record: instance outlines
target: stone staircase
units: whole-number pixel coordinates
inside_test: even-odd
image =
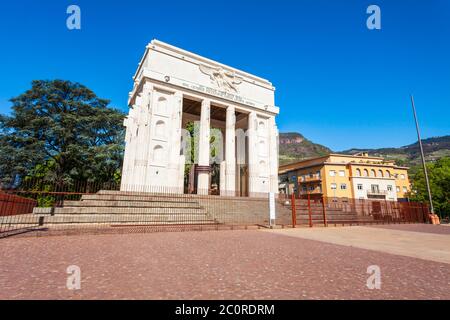
[[[40,218],[44,226],[56,225],[81,224],[88,224],[118,226],[143,225],[208,225],[218,223],[208,213],[204,206],[200,205],[199,201],[192,197],[186,197],[182,195],[163,195],[147,193],[108,191],[100,191],[96,194],[83,195],[80,201],[64,201],[63,206],[54,208],[35,208],[32,215],[28,219],[39,221]]]

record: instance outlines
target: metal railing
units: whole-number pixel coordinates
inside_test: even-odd
[[[256,228],[269,227],[269,193],[251,193],[249,197],[236,196],[235,192],[212,196],[211,190],[197,190],[197,194],[186,194],[179,188],[132,186],[121,186],[127,191],[119,191],[120,185],[113,183],[79,182],[55,182],[40,180],[28,180],[15,187],[1,190],[5,197],[0,199],[0,205],[4,210],[4,216],[0,216],[0,236],[17,233],[38,234],[70,234],[83,232],[96,233],[199,230],[212,230],[242,228]],[[284,226],[290,224],[291,212],[276,200],[277,218],[274,223]],[[29,205],[24,209],[16,209],[23,204],[19,201],[5,203],[7,199],[25,199]]]
[[[247,197],[236,196],[234,192],[230,194],[211,195],[209,190],[197,190],[197,194],[186,194],[178,188],[132,186],[121,186],[127,191],[119,191],[119,185],[114,183],[79,182],[54,182],[37,179],[25,181],[15,187],[0,190],[0,237],[18,233],[24,233],[34,235],[92,233],[114,233],[198,230],[215,230],[241,228],[261,228],[270,226],[269,203],[269,193],[254,193]],[[325,198],[320,195],[310,195],[287,196],[280,194],[275,203],[276,215],[275,224],[284,227],[351,224],[372,223],[385,223],[428,222],[428,208],[425,204],[408,202],[399,202],[380,200],[360,200],[344,198]]]
[[[322,226],[335,225],[379,224],[392,223],[429,223],[429,209],[426,203],[412,202],[402,202],[372,199],[364,200],[362,199],[315,197],[311,194],[306,196],[293,194],[285,197],[284,205],[291,210],[291,215],[292,227],[305,225],[311,227],[318,225]]]
[[[321,179],[321,175],[315,174],[312,175],[302,176],[299,177],[299,181],[301,182],[305,182],[320,181]]]

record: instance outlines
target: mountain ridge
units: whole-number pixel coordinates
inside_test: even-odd
[[[321,156],[335,152],[323,145],[312,142],[299,133],[295,132],[287,132],[285,133],[280,133],[280,159],[280,165],[286,164],[309,158]],[[352,148],[334,153],[339,153],[352,155],[361,152],[367,152],[371,155],[385,158],[389,160],[394,160],[397,165],[410,166],[416,165],[420,163],[420,151],[418,141],[401,147],[369,148]],[[450,135],[446,135],[427,138],[422,140],[425,156],[427,161],[435,161],[440,158],[446,156],[450,156]]]

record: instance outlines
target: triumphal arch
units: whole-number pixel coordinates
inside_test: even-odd
[[[215,194],[229,196],[255,196],[266,192],[278,192],[278,130],[274,119],[280,109],[274,105],[274,88],[269,81],[154,39],[149,43],[134,75],[134,86],[129,95],[129,114],[124,123],[126,127],[125,150],[121,186],[122,191],[154,191],[182,193]]]

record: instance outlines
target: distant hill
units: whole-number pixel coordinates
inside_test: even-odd
[[[397,164],[401,165],[412,166],[420,163],[420,150],[418,142],[397,148],[362,149],[351,149],[343,151],[340,153],[349,154],[353,154],[364,151],[369,153],[371,155],[383,157],[391,160],[395,160]],[[439,137],[434,137],[422,140],[422,143],[427,161],[434,161],[445,156],[450,156],[450,135]]]
[[[299,133],[293,132],[286,133],[280,133],[279,140],[279,157],[280,165],[290,163],[304,159],[309,158],[325,155],[332,152],[331,149],[319,144],[314,143],[303,136]]]
[[[280,133],[279,160],[281,165],[298,161],[303,159],[321,156],[334,152],[325,146],[312,142],[299,133],[293,132],[287,133]],[[398,165],[413,166],[420,163],[420,152],[418,142],[412,144],[397,148],[361,149],[355,148],[338,152],[336,153],[351,154],[355,154],[361,152],[367,152],[373,156],[379,156],[391,160],[395,160]],[[439,137],[434,137],[422,140],[422,142],[427,161],[434,161],[445,156],[450,156],[450,135]]]

